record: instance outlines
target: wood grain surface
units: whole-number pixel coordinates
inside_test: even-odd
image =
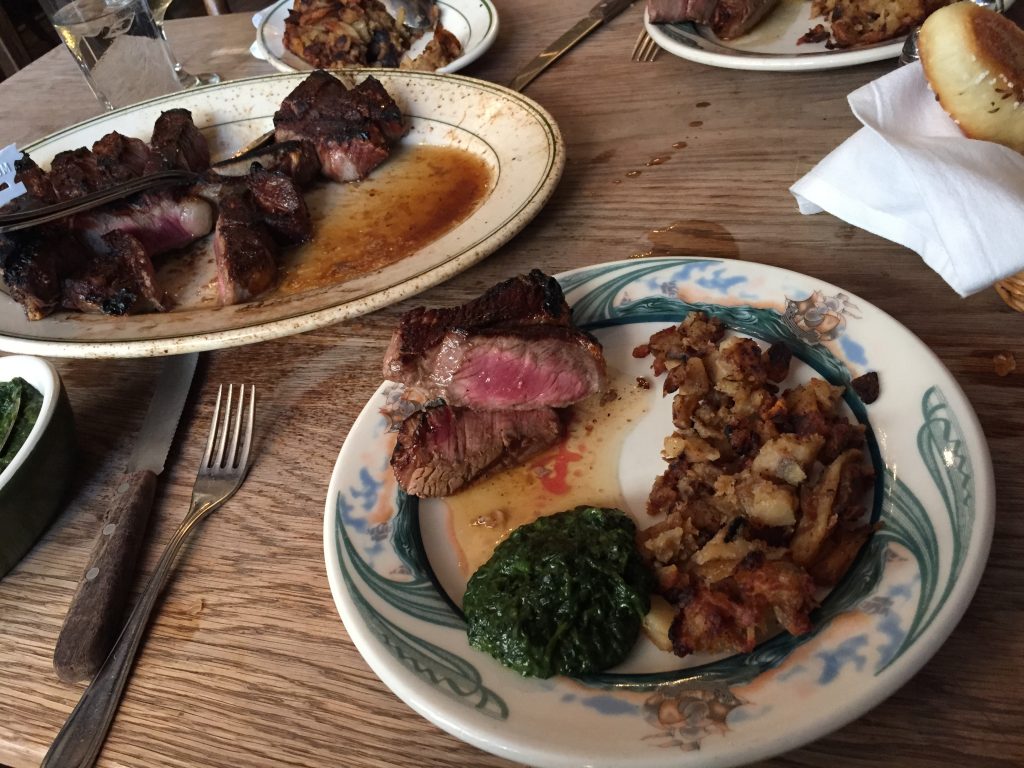
[[[398,314],[417,305],[463,302],[501,279],[536,266],[552,272],[650,251],[652,231],[677,224],[692,252],[780,265],[835,283],[875,303],[922,338],[959,380],[980,417],[994,460],[998,509],[991,557],[977,594],[959,627],[918,675],[869,714],[809,746],[760,764],[774,768],[857,766],[1021,766],[1024,762],[1020,709],[1024,678],[1024,456],[1024,317],[1005,306],[992,289],[962,300],[913,253],[826,215],[801,217],[787,188],[858,127],[846,104],[847,93],[892,69],[895,61],[825,72],[774,74],[708,68],[665,54],[649,65],[629,61],[643,11],[638,2],[547,71],[525,91],[554,114],[568,144],[566,172],[551,202],[523,232],[486,261],[416,298],[359,319],[290,338],[204,354],[159,488],[140,568],[148,572],[186,509],[218,382],[253,382],[259,399],[256,457],[250,477],[232,501],[208,520],[185,553],[153,622],[99,763],[104,766],[508,766],[512,764],[465,745],[412,712],[374,676],[350,642],[333,604],[324,571],[321,532],[325,493],[334,462],[354,418],[380,382],[380,359]],[[67,508],[31,553],[0,585],[0,764],[37,766],[83,688],[59,682],[50,666],[54,643],[118,474],[123,470],[159,366],[151,360],[57,361],[78,422],[81,460]],[[0,85],[1,143],[25,142],[99,111],[67,52],[59,48]],[[592,1],[502,0],[500,35],[490,51],[464,73],[502,83],[590,7]],[[218,71],[232,78],[267,72],[271,68],[247,55],[254,31],[246,15],[170,23],[171,42],[187,68]],[[1023,367],[1003,378],[994,373],[993,354],[1011,351]]]

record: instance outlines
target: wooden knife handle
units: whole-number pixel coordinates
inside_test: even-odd
[[[157,476],[152,472],[144,470],[124,475],[118,489],[118,497],[103,520],[87,566],[72,600],[54,650],[54,669],[61,680],[71,683],[91,678],[102,665],[120,632],[124,606],[132,584],[135,565],[154,497]]]

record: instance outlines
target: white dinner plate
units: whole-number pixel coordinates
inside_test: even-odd
[[[314,329],[386,306],[452,277],[495,251],[521,229],[543,206],[559,181],[565,158],[562,136],[550,115],[533,101],[504,87],[460,76],[384,69],[349,70],[357,80],[369,74],[379,79],[408,117],[412,128],[401,144],[407,149],[422,144],[461,148],[481,158],[491,172],[490,188],[470,215],[438,238],[398,262],[339,283],[296,293],[271,292],[247,303],[228,306],[181,307],[168,312],[116,317],[62,311],[38,321],[29,321],[20,305],[0,292],[0,351],[63,357],[132,357],[176,354],[245,344]],[[272,117],[284,97],[306,77],[306,73],[271,75],[183,91],[105,114],[52,135],[24,148],[44,168],[57,152],[89,145],[110,131],[148,139],[157,115],[172,107],[188,108],[209,142],[214,158],[226,156],[272,127]],[[328,188],[329,195],[349,195],[342,184]],[[360,185],[372,184],[374,173]]]
[[[961,389],[933,353],[899,323],[866,301],[815,278],[759,264],[697,257],[616,261],[559,275],[577,322],[595,333],[604,346],[610,369],[630,380],[649,373],[650,360],[632,358],[631,348],[695,308],[709,312],[739,333],[791,346],[799,366],[839,384],[868,371],[878,371],[882,395],[869,407],[848,395],[850,411],[869,426],[869,448],[877,474],[873,515],[881,524],[848,573],[813,615],[814,631],[797,639],[783,632],[748,653],[721,658],[671,656],[641,637],[631,657],[620,667],[588,679],[525,679],[469,646],[458,602],[457,567],[443,500],[417,501],[398,492],[388,462],[394,439],[379,411],[397,385],[384,383],[353,425],[335,465],[326,500],[324,535],[326,567],[332,593],[350,637],[373,670],[407,704],[440,727],[482,749],[534,766],[632,768],[736,765],[796,748],[856,719],[907,681],[935,652],[964,613],[982,574],[992,537],[994,495],[992,468],[983,433]],[[671,427],[671,398],[662,398],[660,381],[644,394],[650,409],[622,439],[618,473],[629,512],[642,523],[650,485],[665,466],[658,453]]]
[[[498,13],[491,0],[438,0],[441,24],[459,40],[463,49],[463,55],[436,71],[442,73],[457,72],[479,58],[494,43],[498,30]],[[314,67],[288,50],[284,44],[285,21],[292,6],[292,0],[280,0],[253,16],[253,23],[256,28],[256,38],[250,50],[254,57],[267,61],[276,69],[283,72],[308,71]],[[431,33],[417,40],[410,52],[413,56],[418,55],[432,37]],[[391,10],[389,0],[382,1]]]
[[[661,48],[679,57],[712,66],[736,69],[768,71],[800,71],[832,69],[897,58],[902,50],[904,38],[853,49],[826,49],[825,42],[797,44],[798,39],[819,23],[823,23],[821,18],[812,19],[809,15],[810,4],[809,0],[782,0],[769,16],[746,35],[727,41],[720,40],[707,26],[687,22],[651,24],[645,9],[644,22],[650,35]],[[1015,0],[1008,0],[1007,7]]]

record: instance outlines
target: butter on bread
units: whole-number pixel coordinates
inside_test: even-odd
[[[1024,30],[1002,15],[968,2],[959,2],[937,10],[929,16],[921,28],[918,47],[925,74],[942,107],[957,123],[967,137],[1000,143],[1024,154]]]

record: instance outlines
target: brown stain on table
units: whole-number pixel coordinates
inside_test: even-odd
[[[729,231],[722,225],[714,222],[699,220],[685,220],[674,222],[667,226],[653,229],[646,234],[651,245],[650,249],[634,254],[634,258],[694,255],[735,259],[739,259],[739,249],[735,240]]]

